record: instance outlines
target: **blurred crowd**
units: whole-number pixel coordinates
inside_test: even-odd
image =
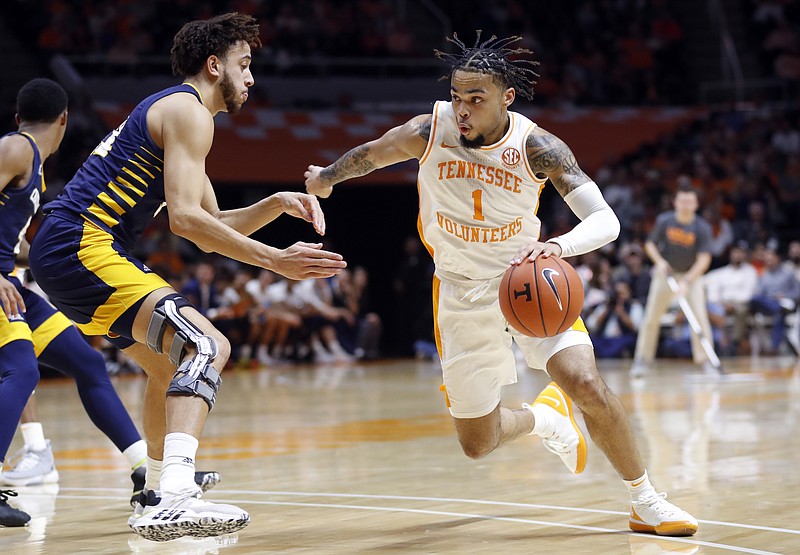
[[[664,135],[655,143],[641,146],[637,151],[600,169],[593,176],[622,223],[620,241],[643,243],[657,214],[669,208],[671,192],[675,190],[679,179],[688,177],[701,195],[701,213],[713,227],[715,265],[719,264],[723,255],[735,242],[744,241],[751,251],[759,244],[777,248],[800,236],[800,222],[796,219],[800,209],[800,112],[754,108],[747,110],[721,111],[700,119],[670,135]],[[551,226],[546,232],[552,236],[572,227],[575,221],[567,206],[558,199],[549,203],[546,213]]]
[[[717,266],[703,276],[710,319],[717,353],[723,356],[800,354],[800,240],[792,240],[783,252],[776,244],[757,243],[752,247],[743,239],[732,245],[719,257]],[[639,327],[642,322],[653,268],[639,243],[633,242],[586,255],[573,262],[585,285],[585,299],[582,317],[591,334],[598,358],[632,358]],[[659,356],[691,358],[690,329],[676,301],[662,323],[669,331],[660,335]]]
[[[800,79],[800,25],[800,3],[795,0],[750,0],[747,4],[750,16],[752,35],[749,42],[759,53],[762,66],[766,68],[769,76],[796,81]]]
[[[684,30],[677,13],[667,0],[566,0],[542,4],[519,1],[451,1],[443,3],[455,29],[471,29],[475,21],[481,21],[483,30],[501,36],[516,35],[525,37],[525,45],[533,50],[542,70],[536,89],[536,103],[559,104],[624,105],[686,103],[692,91],[686,85],[687,74],[683,48]],[[471,32],[463,37],[468,44],[472,39]]]
[[[543,69],[537,91],[538,103],[613,104],[657,104],[686,102],[695,87],[687,87],[682,46],[683,26],[666,0],[567,0],[549,3],[547,8],[519,0],[468,0],[436,2],[437,14],[425,7],[394,0],[298,0],[278,2],[239,0],[149,2],[84,0],[27,0],[16,4],[16,9],[27,14],[15,28],[28,45],[47,55],[51,53],[92,55],[109,62],[134,64],[144,56],[168,54],[175,31],[186,21],[232,10],[248,13],[260,20],[264,49],[258,56],[273,63],[280,71],[291,71],[294,59],[311,57],[346,58],[392,57],[432,59],[433,48],[449,50],[444,29],[452,26],[468,44],[474,41],[475,20],[487,36],[524,35],[524,46],[533,50]]]

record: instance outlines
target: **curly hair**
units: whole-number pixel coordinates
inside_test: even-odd
[[[49,79],[43,78],[37,78],[28,82],[19,90],[16,100],[16,111],[21,121],[32,123],[53,123],[67,109],[68,97],[66,92],[61,85]]]
[[[434,49],[435,56],[450,65],[450,72],[441,79],[450,79],[455,71],[461,70],[492,75],[496,82],[504,88],[512,87],[520,94],[530,100],[534,97],[533,87],[536,83],[535,78],[539,76],[532,68],[540,64],[536,61],[522,56],[527,55],[533,55],[532,51],[525,48],[508,48],[509,45],[521,40],[521,36],[515,36],[499,39],[493,34],[488,40],[481,42],[482,30],[477,30],[475,44],[469,48],[463,41],[459,39],[457,33],[453,33],[453,37],[445,37],[448,41],[454,44],[460,49],[460,53],[453,54]]]
[[[234,12],[221,15],[205,20],[196,20],[185,24],[175,36],[171,52],[172,71],[174,75],[182,77],[194,76],[200,72],[209,56],[214,55],[222,59],[238,41],[245,41],[253,48],[261,47],[259,24],[252,16]]]

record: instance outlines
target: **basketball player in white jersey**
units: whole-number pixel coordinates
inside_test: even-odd
[[[307,191],[320,197],[329,197],[335,184],[411,158],[419,160],[420,235],[435,260],[434,299],[435,328],[448,404],[464,453],[478,460],[504,444],[529,433],[542,437],[547,448],[560,456],[571,472],[582,472],[586,462],[586,443],[573,417],[571,398],[584,414],[586,425],[596,445],[604,452],[629,489],[631,498],[630,529],[664,535],[693,535],[699,526],[691,515],[672,504],[650,484],[624,408],[597,372],[591,340],[581,320],[561,335],[540,339],[520,335],[503,319],[498,302],[499,281],[509,264],[524,264],[540,255],[576,256],[599,248],[617,238],[620,223],[594,182],[581,170],[567,144],[520,114],[507,110],[518,94],[532,98],[536,63],[519,57],[531,51],[507,47],[520,38],[480,40],[480,31],[474,46],[469,48],[456,36],[451,40],[461,53],[436,55],[450,65],[451,100],[435,102],[432,114],[419,115],[377,139],[354,148],[328,167],[310,166],[305,174]],[[501,387],[516,382],[515,360],[510,346],[513,337],[531,367],[545,370],[554,381],[531,404],[515,410],[500,406]],[[540,192],[549,180],[581,221],[571,232],[540,242],[540,221],[536,216]]]

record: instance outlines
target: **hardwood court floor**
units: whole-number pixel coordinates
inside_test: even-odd
[[[239,504],[251,513],[251,525],[237,534],[216,539],[182,539],[164,544],[148,542],[128,531],[130,482],[124,459],[86,418],[71,382],[47,381],[36,392],[47,437],[52,440],[61,480],[57,487],[21,488],[18,502],[35,517],[25,529],[0,528],[0,554],[129,553],[241,554],[245,553],[320,554],[485,554],[528,553],[653,555],[657,554],[800,553],[800,365],[789,359],[746,359],[727,362],[728,376],[716,382],[704,380],[690,364],[662,361],[653,374],[633,385],[627,377],[627,363],[602,363],[601,372],[629,410],[654,485],[698,518],[702,526],[696,537],[671,539],[628,533],[626,491],[603,455],[591,445],[586,472],[574,477],[534,438],[523,438],[476,462],[462,456],[439,390],[439,365],[410,360],[227,373],[217,406],[209,420],[198,456],[198,468],[220,470],[224,481],[205,498]],[[519,383],[505,391],[504,404],[511,406],[533,399],[548,380],[542,372],[521,370]],[[141,421],[142,378],[119,379],[117,388],[137,423]]]

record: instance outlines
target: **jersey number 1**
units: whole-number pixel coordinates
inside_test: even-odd
[[[477,189],[472,192],[472,196],[474,203],[474,210],[473,219],[480,221],[484,221],[484,217],[482,207],[482,189]]]

